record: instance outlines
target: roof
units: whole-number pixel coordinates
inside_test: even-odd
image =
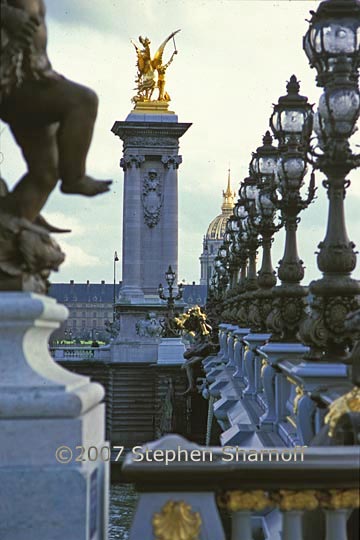
[[[114,289],[113,283],[106,284],[105,282],[97,283],[77,283],[72,282],[68,283],[57,283],[51,284],[48,295],[63,303],[70,302],[81,302],[85,303],[90,302],[109,303],[113,303]],[[118,282],[115,286],[115,292],[117,298],[118,296],[122,285]]]
[[[77,283],[71,282],[69,283],[57,283],[51,284],[48,295],[54,298],[59,302],[64,303],[72,302],[93,303],[113,303],[113,298],[114,294],[113,283]],[[206,285],[190,284],[192,285],[184,285],[183,300],[186,304],[204,304],[206,299]],[[116,285],[116,298],[118,298],[121,288],[121,282]]]
[[[227,187],[226,191],[223,191],[223,202],[221,207],[222,213],[215,217],[210,223],[207,230],[206,235],[206,239],[211,240],[222,240],[225,233],[226,224],[233,211],[235,203],[236,194],[232,191],[231,187],[230,172],[229,168],[228,173]]]

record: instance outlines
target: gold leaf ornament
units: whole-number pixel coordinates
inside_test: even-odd
[[[259,511],[264,509],[272,505],[272,504],[268,497],[267,493],[261,490],[255,490],[251,491],[230,491],[226,493],[226,505],[228,509],[233,512],[244,511]]]
[[[360,388],[354,387],[351,391],[344,395],[333,401],[329,407],[329,411],[325,417],[324,422],[329,425],[329,437],[332,437],[334,434],[335,428],[341,416],[349,412],[360,412]]]
[[[153,515],[153,527],[155,538],[155,540],[199,540],[199,536],[202,522],[200,514],[201,513],[192,511],[191,506],[183,501],[168,501],[162,508],[160,512]]]

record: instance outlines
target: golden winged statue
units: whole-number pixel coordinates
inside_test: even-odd
[[[166,102],[170,101],[170,96],[165,90],[165,74],[167,69],[173,61],[174,56],[177,52],[174,36],[181,30],[176,30],[169,35],[162,43],[157,50],[153,58],[151,58],[150,43],[150,38],[139,36],[139,41],[141,44],[142,48],[132,40],[131,41],[135,48],[137,55],[137,68],[136,87],[137,93],[132,99],[133,103],[151,101],[159,101]],[[173,38],[174,50],[168,62],[163,65],[163,54],[166,44]],[[152,99],[153,94],[155,89],[159,90],[156,99]]]

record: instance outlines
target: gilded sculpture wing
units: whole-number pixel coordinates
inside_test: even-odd
[[[171,33],[163,42],[159,47],[156,52],[152,60],[152,63],[153,69],[157,69],[158,67],[162,65],[162,58],[163,52],[168,41],[176,35],[180,30],[180,29]]]
[[[143,55],[141,50],[136,43],[132,40],[131,39],[131,43],[134,45],[137,55],[137,66],[140,73],[142,73],[144,70],[144,66],[145,64]]]

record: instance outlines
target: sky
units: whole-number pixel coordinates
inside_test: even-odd
[[[66,260],[59,272],[52,274],[52,282],[113,281],[113,254],[116,249],[121,259],[122,243],[122,206],[123,172],[119,165],[123,144],[110,130],[116,120],[124,120],[132,108],[131,99],[135,92],[136,56],[130,40],[142,35],[151,38],[152,53],[173,30],[182,29],[176,36],[177,55],[167,72],[167,90],[171,97],[170,109],[176,112],[180,122],[191,122],[192,126],[180,140],[180,153],[184,160],[179,170],[179,280],[199,281],[202,238],[211,220],[219,214],[229,166],[234,191],[247,175],[251,154],[261,143],[269,122],[273,104],[286,92],[286,83],[294,72],[301,82],[301,93],[309,97],[311,103],[317,104],[321,91],[315,84],[315,70],[311,69],[302,48],[302,38],[308,28],[309,10],[316,10],[319,2],[287,0],[110,0],[47,0],[48,53],[54,68],[68,78],[93,88],[99,96],[100,104],[94,135],[87,162],[88,173],[97,178],[114,179],[111,192],[93,199],[63,194],[56,188],[42,213],[52,224],[73,229],[71,234],[55,236],[66,254]],[[322,186],[323,175],[317,171],[317,200],[301,214],[302,221],[299,226],[299,251],[306,268],[304,283],[320,277],[314,253],[325,234],[327,215],[326,191]],[[27,169],[6,124],[1,123],[0,172],[11,187]],[[359,245],[360,172],[350,173],[351,185],[347,191],[346,217],[349,237]],[[273,247],[274,268],[283,254],[284,235],[283,230],[276,235]],[[163,58],[171,55],[173,47],[170,41]],[[121,279],[121,261],[117,266],[117,279]],[[358,134],[353,137],[354,143],[360,143]],[[353,276],[360,277],[359,265]]]

